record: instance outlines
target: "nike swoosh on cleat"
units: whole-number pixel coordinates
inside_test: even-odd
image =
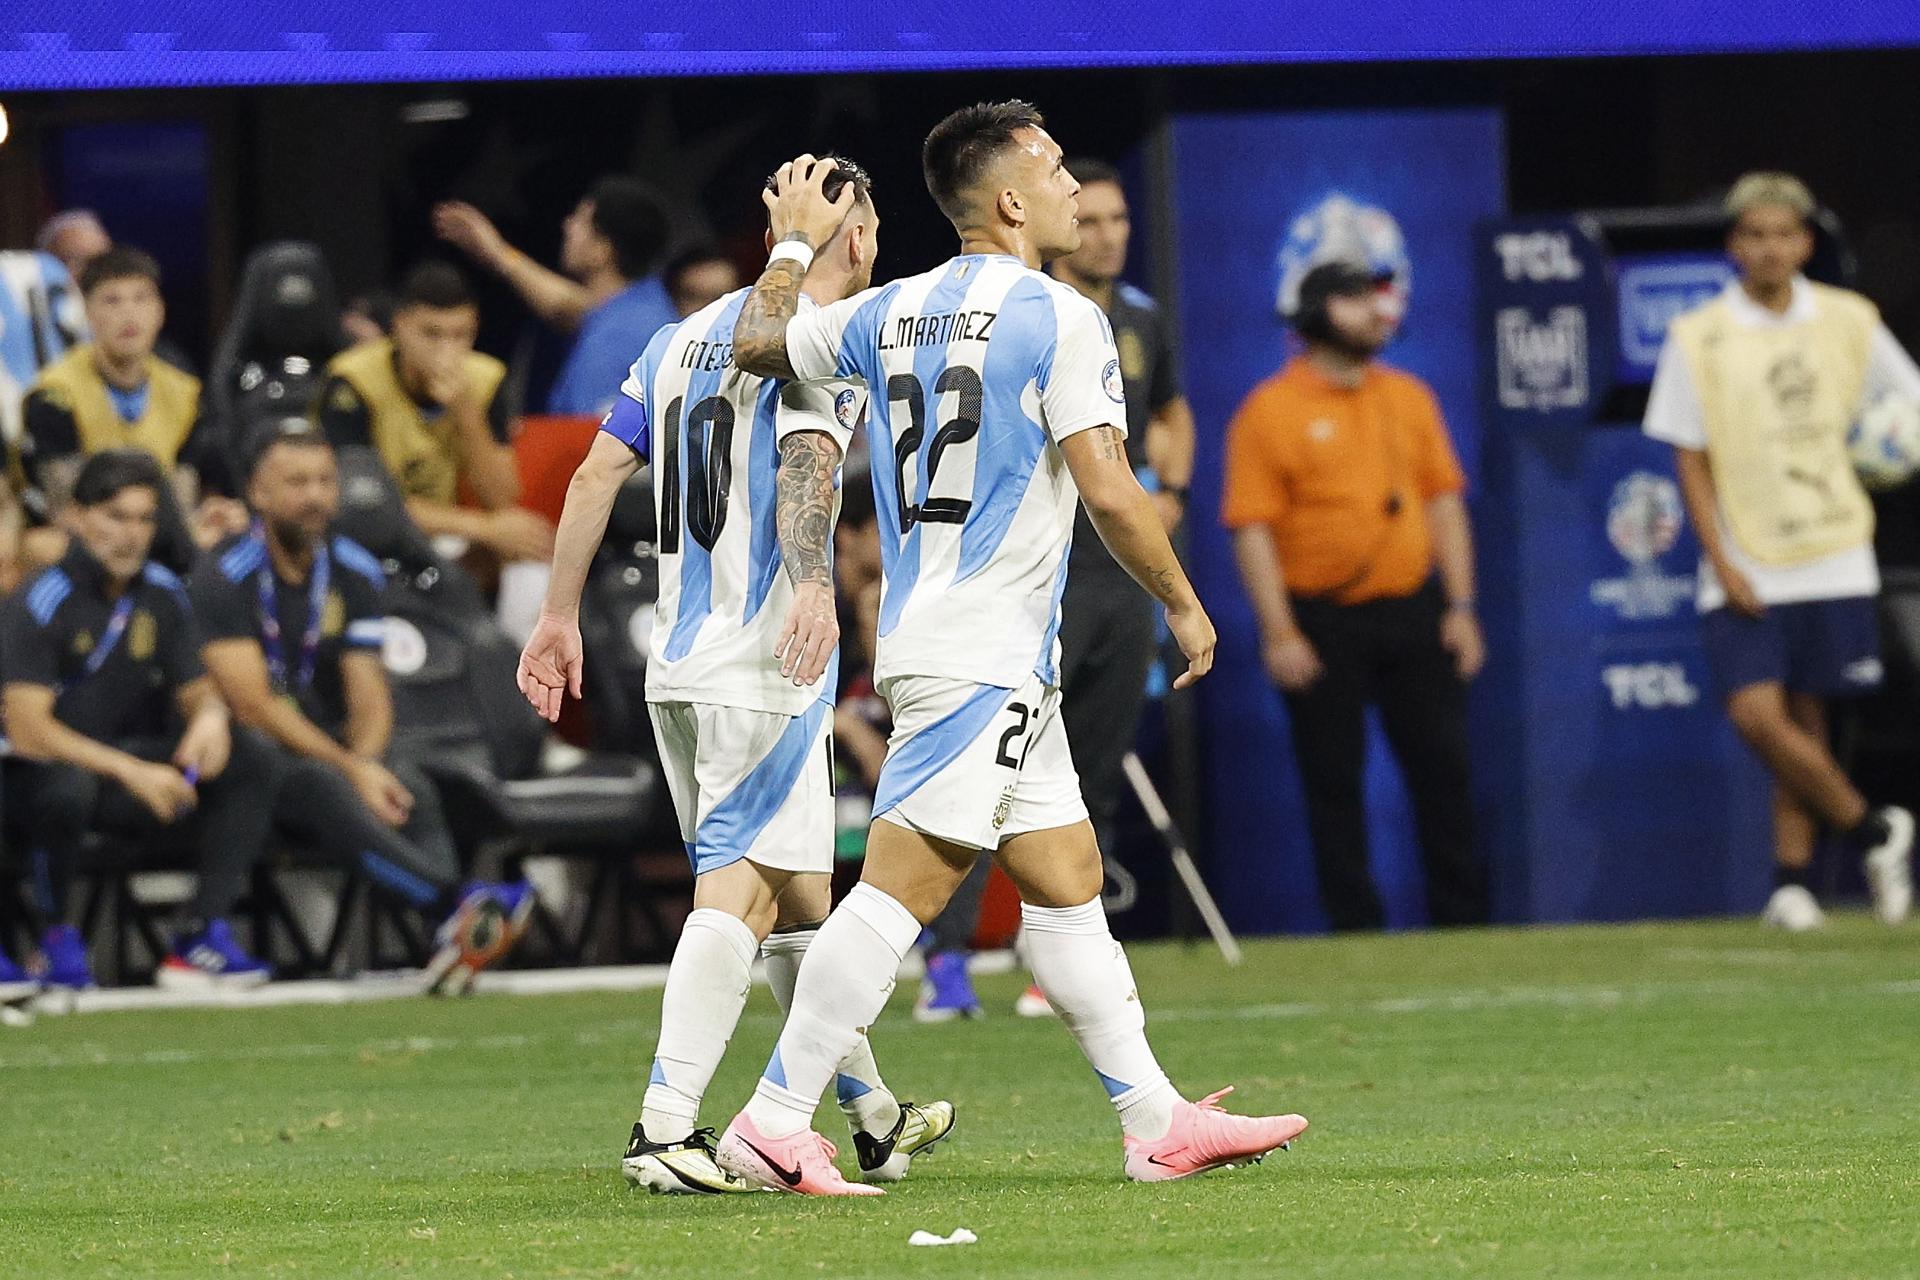
[[[1177,1168],[1177,1166],[1161,1160],[1156,1155],[1150,1155],[1146,1157],[1146,1163],[1165,1168]]]
[[[797,1186],[802,1178],[802,1172],[797,1169],[790,1171],[782,1167],[756,1145],[741,1139],[742,1143],[765,1163],[788,1187]]]

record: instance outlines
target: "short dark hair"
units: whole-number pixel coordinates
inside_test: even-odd
[[[418,264],[403,277],[397,293],[395,311],[417,306],[440,310],[477,305],[476,297],[462,273],[446,262],[435,260]]]
[[[654,267],[667,243],[668,227],[666,213],[650,188],[638,179],[622,175],[610,175],[598,179],[582,197],[593,205],[591,220],[593,228],[610,241],[620,275],[630,280],[644,276]]]
[[[78,281],[83,299],[97,288],[110,282],[126,279],[143,279],[152,283],[157,290],[161,283],[161,272],[158,262],[148,253],[135,247],[116,245],[92,259],[82,269]]]
[[[88,458],[78,474],[72,492],[72,501],[77,507],[88,508],[110,501],[129,488],[142,487],[151,489],[157,501],[164,501],[167,481],[157,460],[148,452],[130,447],[103,451]]]
[[[951,219],[958,219],[966,211],[961,193],[980,179],[991,161],[1014,143],[1014,135],[1023,128],[1044,128],[1044,120],[1037,108],[1021,99],[994,103],[982,103],[956,110],[937,124],[927,137],[923,147],[923,170],[927,188],[938,207]]]
[[[331,448],[331,442],[321,428],[311,418],[291,414],[280,417],[270,418],[250,425],[242,441],[240,459],[245,477],[250,480],[257,472],[264,459],[274,448],[283,443],[303,447]]]
[[[1110,183],[1125,188],[1119,170],[1105,161],[1091,157],[1081,157],[1067,159],[1066,168],[1082,187],[1096,183]]]
[[[677,290],[681,277],[694,267],[709,262],[732,263],[732,257],[713,241],[700,241],[673,256],[662,269],[662,282],[670,296]]]
[[[836,152],[825,152],[817,159],[833,163],[833,170],[822,180],[822,194],[830,202],[837,201],[848,185],[853,185],[855,204],[871,206],[872,200],[872,179],[869,173],[858,163]],[[776,186],[776,175],[769,175],[765,181],[765,188],[771,192]]]

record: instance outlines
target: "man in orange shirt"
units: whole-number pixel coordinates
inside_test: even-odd
[[[1364,264],[1330,261],[1307,271],[1288,319],[1307,349],[1248,395],[1229,427],[1222,520],[1233,532],[1241,574],[1260,623],[1265,666],[1285,696],[1305,793],[1323,904],[1336,930],[1379,928],[1385,919],[1369,874],[1364,782],[1366,708],[1376,705],[1413,800],[1434,923],[1467,925],[1487,918],[1485,874],[1474,844],[1470,803],[1465,688],[1484,662],[1484,645],[1474,612],[1473,557],[1461,472],[1432,393],[1420,380],[1374,359],[1397,328],[1399,310],[1382,280]]]

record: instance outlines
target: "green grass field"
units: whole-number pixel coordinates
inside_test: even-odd
[[[1190,1096],[1233,1082],[1239,1107],[1303,1111],[1314,1129],[1262,1166],[1154,1188],[1124,1184],[1111,1109],[1061,1027],[1012,1017],[1013,976],[981,984],[994,1017],[967,1025],[914,1026],[904,988],[874,1037],[882,1068],[904,1096],[949,1096],[961,1113],[955,1139],[884,1200],[820,1202],[764,1195],[697,1201],[630,1194],[616,1171],[657,1025],[658,995],[492,996],[460,1002],[84,1015],[0,1033],[0,1273],[11,1276],[808,1276],[1512,1276],[1920,1276],[1920,935],[1845,916],[1824,935],[1787,939],[1743,922],[1262,943],[1231,973],[1209,951],[1139,946],[1132,955],[1161,1061]],[[777,1030],[774,1009],[759,988],[709,1100],[709,1119],[721,1125],[744,1098]],[[908,1248],[910,1233],[977,1232],[972,1247]],[[844,1140],[838,1114],[826,1110],[823,1131]]]

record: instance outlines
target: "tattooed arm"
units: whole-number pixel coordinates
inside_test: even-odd
[[[796,592],[775,648],[782,675],[798,685],[811,685],[821,678],[838,643],[839,633],[832,574],[831,543],[834,522],[835,476],[841,457],[840,445],[824,432],[802,430],[786,435],[780,444],[780,463],[776,483],[776,529],[784,566]]]
[[[1213,627],[1176,556],[1152,500],[1139,485],[1126,456],[1122,435],[1109,425],[1076,432],[1059,444],[1091,521],[1106,547],[1137,582],[1166,607],[1169,628],[1189,661],[1189,669],[1175,681],[1175,688],[1184,688],[1207,673],[1212,664],[1216,636]]]
[[[795,315],[807,269],[796,259],[783,257],[770,262],[743,305],[734,333],[733,357],[736,367],[759,376],[790,378],[797,376],[787,351],[786,328]],[[834,163],[806,154],[783,166],[762,198],[769,212],[770,234],[777,243],[794,243],[813,251],[825,251],[854,205],[855,189],[851,183],[844,184],[837,199],[829,201],[822,190],[826,179],[835,169]]]
[[[791,379],[795,376],[786,347],[786,326],[795,314],[805,273],[795,259],[783,258],[769,264],[744,302],[733,335],[733,356],[736,367],[756,375]],[[796,235],[789,235],[784,240],[802,239]]]

